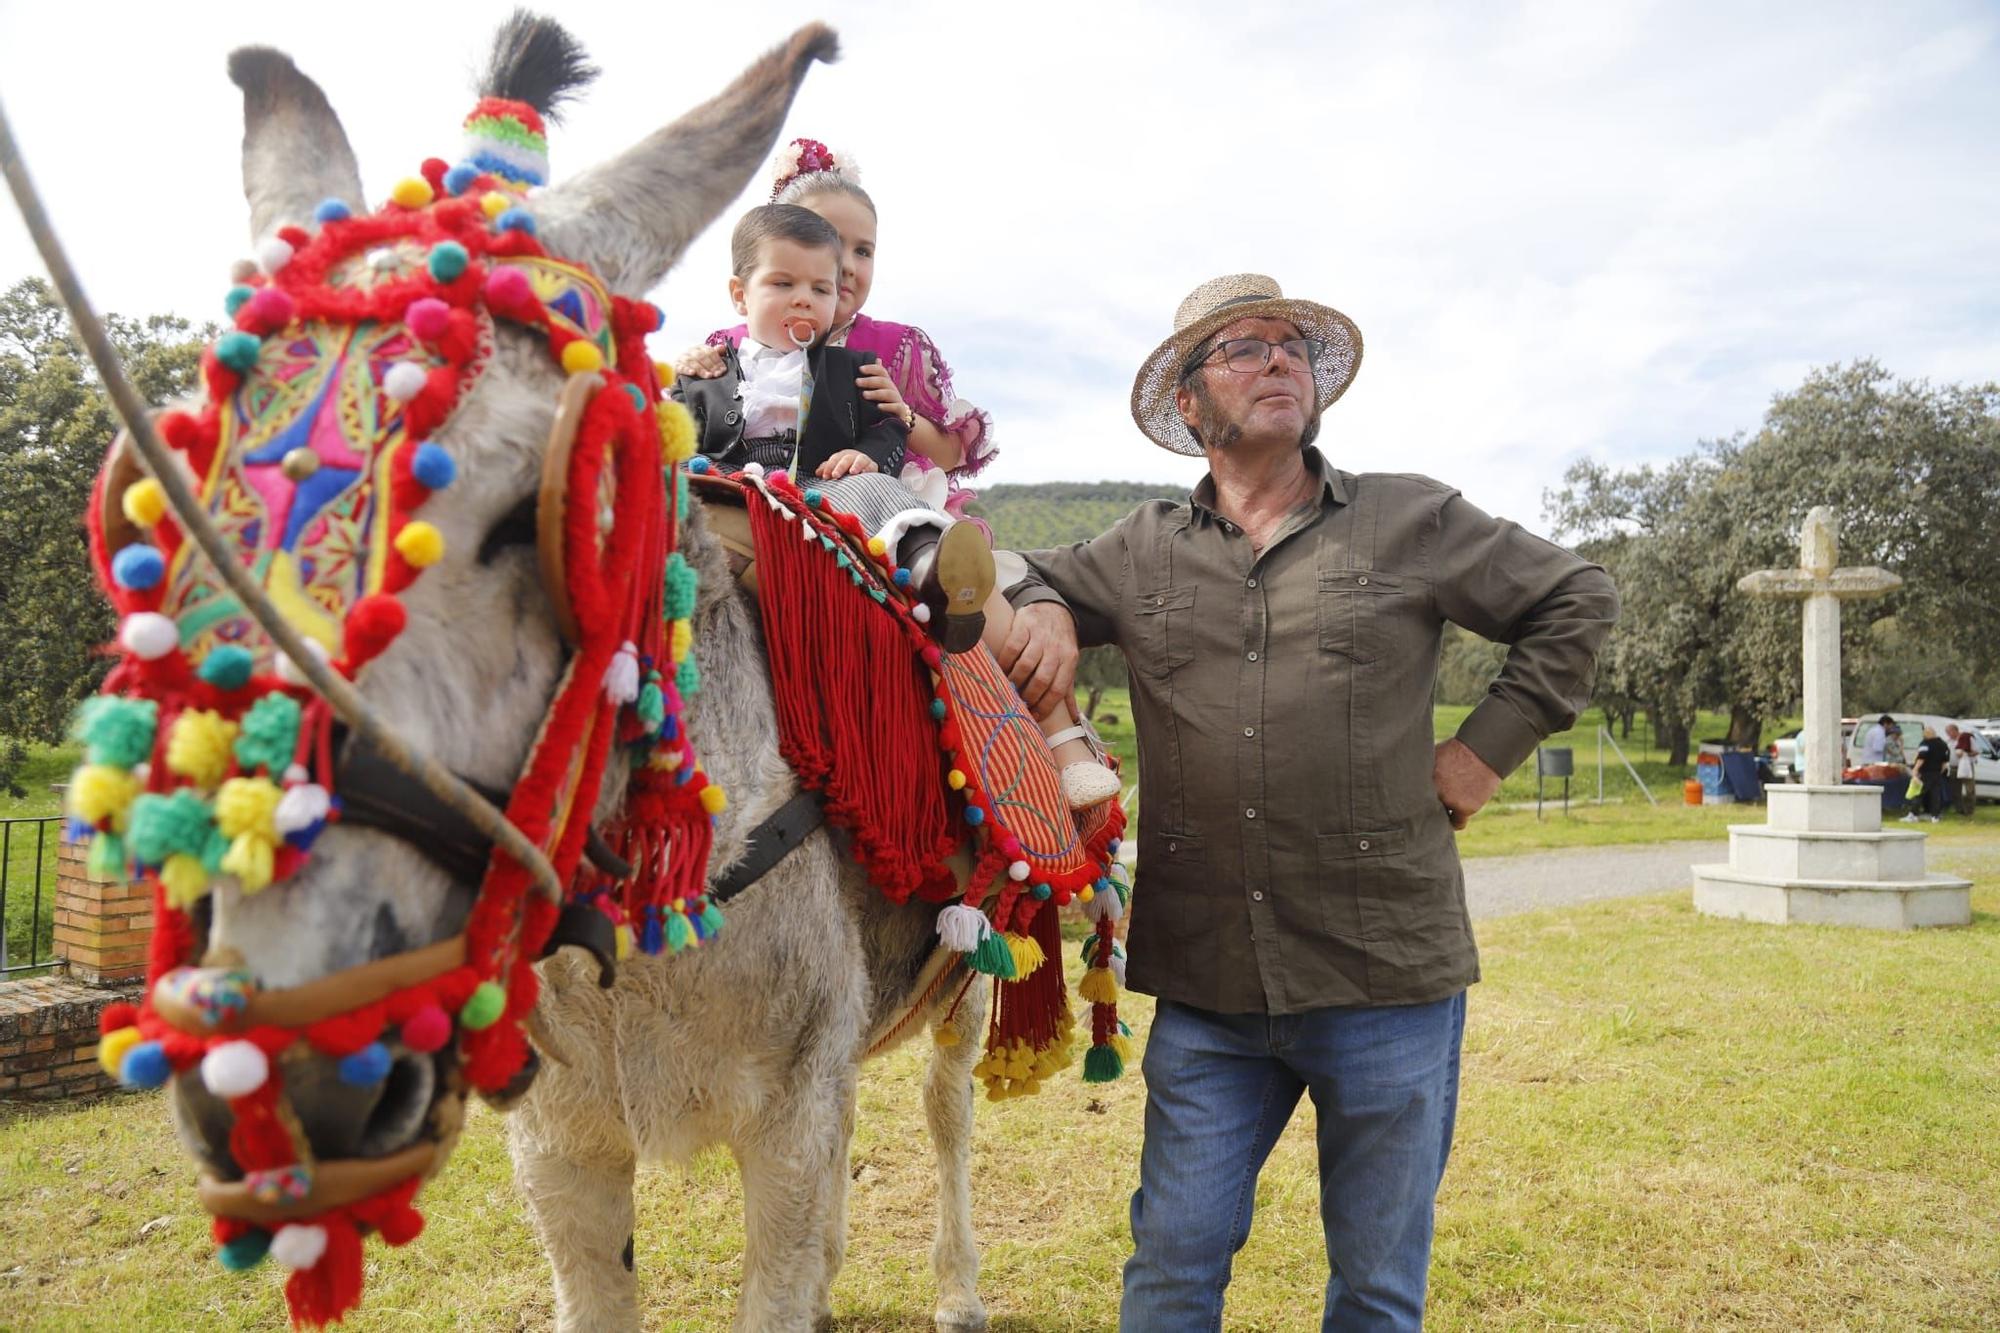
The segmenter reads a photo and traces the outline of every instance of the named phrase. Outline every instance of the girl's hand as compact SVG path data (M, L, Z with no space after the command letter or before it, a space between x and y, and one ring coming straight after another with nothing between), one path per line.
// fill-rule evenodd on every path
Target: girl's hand
M904 414L906 402L884 366L879 362L864 363L856 382L864 398L881 406L885 415L901 418Z
M823 479L836 479L846 476L880 471L879 467L875 460L858 450L849 449L836 452L817 469L816 475Z
M726 368L721 350L715 346L699 345L683 353L673 364L677 375L700 379L720 377Z

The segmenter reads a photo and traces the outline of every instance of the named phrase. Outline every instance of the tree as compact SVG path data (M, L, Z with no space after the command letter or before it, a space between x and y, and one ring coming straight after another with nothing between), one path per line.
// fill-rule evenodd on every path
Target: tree
M1624 610L1599 667L1599 701L1643 700L1677 762L1685 762L1689 728L1699 706L1728 708L1732 742L1756 745L1765 719L1790 710L1800 691L1800 637L1797 606L1745 598L1734 589L1738 578L1754 569L1795 565L1798 532L1810 507L1830 504L1840 517L1842 563L1882 565L1904 576L1905 588L1880 601L1849 603L1843 618L1844 693L1855 699L1854 683L1879 678L1883 653L1924 653L1927 678L1971 682L1985 678L1984 653L2000 598L2000 407L2000 387L1898 382L1872 360L1812 372L1798 389L1776 397L1756 435L1706 443L1667 466L1615 471L1593 463L1575 465L1545 501L1553 526L1614 574ZM1879 636L1870 627L1892 617L1898 632Z
M27 279L0 294L0 733L39 740L58 740L76 703L95 689L109 664L98 650L113 634L111 611L94 586L82 520L95 474L116 429L115 417L53 291L40 279ZM197 383L200 350L208 331L196 334L185 319L159 315L140 321L110 316L109 332L140 392L156 404L185 393Z

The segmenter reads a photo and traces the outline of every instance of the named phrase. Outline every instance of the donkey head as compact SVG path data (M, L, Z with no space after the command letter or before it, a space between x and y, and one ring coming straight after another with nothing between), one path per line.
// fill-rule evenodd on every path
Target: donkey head
M229 73L245 94L244 185L263 275L231 295L237 326L208 357L209 404L162 420L212 515L279 608L358 688L389 728L498 800L539 783L511 812L560 866L576 864L606 779L606 749L635 740L630 716L637 625L660 626L660 570L674 525L661 480L657 388L642 342L658 315L639 300L757 169L812 61L834 57L832 31L806 26L712 99L605 164L544 188L540 116L595 73L556 26L518 14L502 31L459 166L431 163L380 212L363 217L357 162L328 99L283 53L257 47L233 54ZM490 964L537 929L516 866L485 868L489 850L353 742L305 691L287 687L287 663L206 569L122 451L113 451L93 521L126 625L105 708L84 722L93 776L75 813L161 886L166 906L147 1005L105 1047L140 1083L171 1076L177 1129L202 1164L240 1251L286 1237L315 1215L315 1180L347 1175L342 1226L397 1236L410 1193L377 1208L378 1186L433 1172L455 1136L464 1079L492 1092L492 1070L521 1067L492 1025L532 1004L532 978ZM310 1270L328 1240L291 1236L285 1261ZM333 1295L295 1314L331 1318L343 1304ZM237 1040L190 1037L204 1022Z

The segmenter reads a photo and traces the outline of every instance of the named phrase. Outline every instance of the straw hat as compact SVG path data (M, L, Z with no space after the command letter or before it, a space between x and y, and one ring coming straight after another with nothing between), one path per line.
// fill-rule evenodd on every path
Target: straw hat
M1135 381L1131 397L1131 411L1138 426L1154 443L1177 453L1198 456L1203 452L1181 418L1174 399L1183 371L1201 343L1226 325L1244 318L1272 318L1292 322L1303 335L1323 345L1314 370L1317 393L1314 416L1322 412L1341 396L1355 375L1362 357L1362 336L1353 322L1336 310L1313 302L1284 298L1277 281L1260 274L1235 274L1214 278L1200 285L1183 300L1175 314L1173 335L1146 358Z

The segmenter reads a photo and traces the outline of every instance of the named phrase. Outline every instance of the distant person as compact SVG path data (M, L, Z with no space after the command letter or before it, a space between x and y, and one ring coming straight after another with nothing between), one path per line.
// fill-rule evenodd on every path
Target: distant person
M1884 762L1901 767L1906 767L1909 762L1909 751L1899 722L1890 716L1884 714L1882 721L1884 728Z
M1950 760L1950 749L1934 728L1926 726L1917 751L1913 782L1921 785L1916 804L1904 817L1905 822L1915 822L1920 814L1930 822L1937 823L1944 804L1946 775Z
M1867 728L1863 736L1860 757L1863 766L1884 764L1887 744L1887 729L1892 723L1892 719L1885 714Z
M1944 731L1952 753L1952 781L1957 813L1969 818L1974 815L1977 801L1976 778L1976 754L1971 731L1949 723Z

